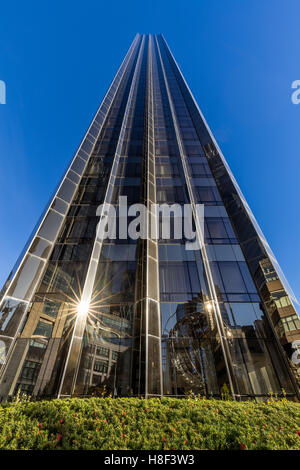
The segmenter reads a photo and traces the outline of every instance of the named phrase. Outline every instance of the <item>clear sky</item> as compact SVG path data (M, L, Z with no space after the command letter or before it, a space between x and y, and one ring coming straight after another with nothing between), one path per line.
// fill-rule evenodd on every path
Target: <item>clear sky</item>
M136 33L163 33L220 146L242 190L298 299L300 295L299 245L300 153L300 105L291 104L292 82L300 78L299 35L299 0L190 0L90 1L62 0L24 1L0 2L0 80L6 81L7 103L0 106L0 285L4 282L88 126Z

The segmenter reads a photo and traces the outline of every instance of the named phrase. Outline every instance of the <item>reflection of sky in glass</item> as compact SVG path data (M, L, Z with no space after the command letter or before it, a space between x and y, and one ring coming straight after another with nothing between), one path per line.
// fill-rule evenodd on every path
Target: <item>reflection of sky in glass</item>
M162 324L161 326L162 336L166 335L167 337L169 334L170 330L172 330L176 324L177 322L176 310L181 306L185 306L184 305L183 303L179 304L175 303L162 303L160 304L161 314L161 320Z
M230 318L234 317L233 318L233 325L234 323L238 326L247 326L254 325L254 322L260 319L262 313L259 308L259 304L253 303L231 303L229 308L229 304L227 304L227 310Z

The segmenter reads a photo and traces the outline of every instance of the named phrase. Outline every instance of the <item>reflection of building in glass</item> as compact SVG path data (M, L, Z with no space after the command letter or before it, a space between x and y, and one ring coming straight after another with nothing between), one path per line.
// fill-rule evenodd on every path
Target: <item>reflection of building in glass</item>
M130 48L66 173L2 290L0 308L0 397L5 400L20 391L36 396L86 396L109 393L115 396L139 395L154 396L168 395L182 396L190 392L219 397L222 385L227 384L237 399L266 396L269 392L280 393L283 387L291 398L298 394L297 346L300 330L299 318L293 305L293 296L267 243L263 236L179 70L162 35L137 35ZM126 196L128 205L142 202L149 209L152 203L204 205L204 244L200 250L187 250L184 239L173 239L172 233L160 233L158 240L150 239L150 226L147 239L118 238L102 241L96 238L96 227L103 213L96 210L105 202L117 206L119 196ZM117 219L127 228L134 218L117 209ZM202 229L194 211L192 225L200 236ZM162 219L157 215L156 226L162 227Z
M82 376L80 382L81 390L78 386L78 394L83 395L101 394L108 393L114 395L130 395L129 383L125 381L120 380L121 370L126 370L130 369L131 354L132 341L131 337L132 333L132 311L125 305L123 308L115 310L102 308L104 313L95 314L95 318L90 319L83 342L83 349L81 359L80 372Z
M176 320L174 327L170 330L169 335L162 335L163 341L163 370L164 388L165 394L172 395L185 395L191 391L196 394L207 395L218 394L218 375L216 371L216 362L218 363L220 378L220 369L222 362L224 367L224 361L214 361L221 349L218 339L212 312L209 310L205 311L203 302L197 302L197 300L177 305L174 315ZM223 380L226 380L226 370L225 372L225 379L223 375Z

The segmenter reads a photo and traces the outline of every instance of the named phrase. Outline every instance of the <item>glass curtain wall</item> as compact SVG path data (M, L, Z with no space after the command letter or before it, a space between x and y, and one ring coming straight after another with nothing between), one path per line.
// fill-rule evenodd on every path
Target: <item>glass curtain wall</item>
M181 140L182 152L188 172L186 180L191 187L194 201L205 205L205 254L209 262L208 269L212 274L217 300L222 316L223 329L222 333L229 364L228 372L231 376L233 389L237 397L262 396L271 393L281 393L283 388L287 393L293 394L295 388L290 375L279 349L279 345L268 315L263 305L229 218L221 196L222 181L217 184L214 171L215 167L211 166L203 142L203 124L197 127L194 108L190 108L190 102L187 98L188 92L161 35L156 39L164 66L179 132L177 139ZM171 288L173 280L174 293L184 288L187 293L193 286L189 283L187 273L189 268L185 270L185 275L182 267L174 265L174 270L181 269L180 281L182 286L176 285L175 276L168 272L168 279L165 279L164 270L161 274L161 288ZM178 307L164 307L171 312L171 316L166 315L168 319L177 317ZM219 379L219 389L222 381L226 382L225 376ZM212 334L212 338L217 338L217 334ZM196 276L190 276L194 281ZM196 361L191 361L194 367ZM215 392L207 390L210 394Z
M1 292L0 317L0 399L5 400L20 391L35 396L87 396L109 394L116 396L185 396L190 393L219 397L226 384L235 399L259 398L284 391L290 398L298 394L296 361L291 360L297 352L294 345L300 341L300 322L292 301L292 295L273 255L235 181L162 35L137 35L132 44L76 154ZM120 226L127 233L136 216L120 206L120 199L129 207L142 202L150 211L145 238L122 236ZM188 238L183 229L180 238L174 236L179 218L182 224L185 204L192 208L191 227L200 236L203 230L204 244L199 248L187 249ZM115 209L115 237L100 241L96 236L97 227L104 214L103 203L110 203ZM152 212L152 204L166 205L170 213L170 228L166 232L162 211ZM204 225L200 227L195 208L198 203L204 206ZM158 226L158 239L152 239L152 226Z
M54 216L59 217L59 213L65 213L63 224L56 237L52 250L47 241L56 227L53 220L47 221L47 227L42 226L30 249L31 255L36 264L39 260L38 256L45 258L50 250L50 255L40 281L34 292L29 305L8 299L2 308L1 323L4 343L7 337L17 333L12 351L7 359L3 358L3 370L0 388L2 399L15 394L17 390L32 395L54 396L58 394L63 372L67 359L79 302L85 281L94 242L97 224L100 218L96 216L97 207L103 203L119 137L137 58L141 38L137 37L123 63L124 67L120 69L122 73L118 83L114 81L109 91L109 101L104 100L96 119L101 123L99 113L104 116L99 135L93 144L85 144L85 149L90 153L90 157L84 154L81 146L81 155L85 158L78 158L71 166L72 175L76 189L68 207L66 202L68 187L62 188L52 204ZM17 280L13 282L17 286L11 294L22 298L24 286L32 278L33 268L31 264L27 268L27 277L20 274L20 288ZM108 362L104 359L100 364L96 364L96 368L106 368ZM110 362L115 361L117 351L110 351ZM86 379L83 386L86 390ZM10 320L7 313L9 309ZM123 271L128 271L124 266Z

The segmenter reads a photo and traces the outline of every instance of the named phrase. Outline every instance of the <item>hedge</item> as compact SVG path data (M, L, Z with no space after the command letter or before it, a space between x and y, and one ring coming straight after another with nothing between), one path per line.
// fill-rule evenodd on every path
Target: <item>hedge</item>
M60 400L10 403L0 405L0 449L51 449L55 450L64 449L146 450L192 450L209 449L214 450L239 449L300 449L300 404L291 402L284 399L280 401L270 400L266 403L222 401L190 398L182 399L163 398L162 400L156 399L122 398L90 398L86 399L73 398Z

